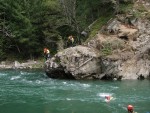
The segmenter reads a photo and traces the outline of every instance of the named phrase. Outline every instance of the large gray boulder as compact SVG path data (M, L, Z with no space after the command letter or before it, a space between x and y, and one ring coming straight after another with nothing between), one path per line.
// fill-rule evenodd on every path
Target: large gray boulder
M46 73L50 78L54 78L77 79L91 79L98 78L99 75L102 71L102 63L101 61L99 52L94 49L88 47L82 46L78 46L74 47L68 48L62 51L57 53L54 57L49 60L46 61L44 67Z

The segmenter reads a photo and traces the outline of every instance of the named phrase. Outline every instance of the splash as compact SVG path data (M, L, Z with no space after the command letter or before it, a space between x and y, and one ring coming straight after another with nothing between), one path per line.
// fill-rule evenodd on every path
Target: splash
M114 94L112 93L98 93L98 96L103 97L108 96L112 96Z
M13 78L12 76L10 80L16 80L20 78L20 76L14 76Z

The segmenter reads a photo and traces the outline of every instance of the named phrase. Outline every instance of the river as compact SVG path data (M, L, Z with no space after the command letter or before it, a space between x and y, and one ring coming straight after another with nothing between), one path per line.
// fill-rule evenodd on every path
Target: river
M126 110L127 105L131 104L134 106L134 110L139 113L150 113L150 81L148 80L139 81L139 80L114 81L110 81L80 80L60 80L52 79L48 78L42 70L0 70L0 113L127 113L127 108ZM113 99L109 102L105 102L104 95L112 95Z

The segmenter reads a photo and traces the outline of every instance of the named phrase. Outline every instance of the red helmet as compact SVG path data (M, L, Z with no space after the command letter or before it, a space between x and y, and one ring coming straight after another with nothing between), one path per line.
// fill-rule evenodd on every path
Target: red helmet
M133 106L132 105L128 105L127 107L128 111L133 111Z
M110 100L110 96L106 96L104 97L108 100Z

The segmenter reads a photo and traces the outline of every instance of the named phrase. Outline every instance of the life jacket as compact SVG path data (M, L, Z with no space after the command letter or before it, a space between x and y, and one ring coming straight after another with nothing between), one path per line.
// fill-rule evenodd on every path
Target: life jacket
M74 38L72 36L71 41L73 44L74 42Z
M44 49L44 54L49 54L50 53L49 49L45 48Z
M46 53L49 54L51 52L47 49Z
M74 43L74 39L72 35L68 37L69 40L73 43Z

